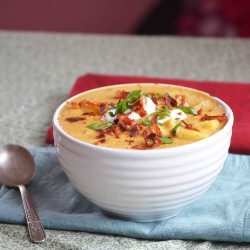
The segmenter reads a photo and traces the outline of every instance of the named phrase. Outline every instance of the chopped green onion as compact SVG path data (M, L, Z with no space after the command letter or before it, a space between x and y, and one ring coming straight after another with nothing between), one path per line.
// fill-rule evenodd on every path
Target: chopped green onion
M105 127L105 129L110 128L113 124L109 122L107 122L100 125Z
M142 90L135 90L131 92L128 96L126 100L128 103L133 103L139 98L141 91Z
M185 113L188 114L197 115L197 111L192 107L176 107L181 110Z
M158 112L157 120L161 120L167 117L168 116L170 116L170 112L165 106L164 109L163 109L159 111Z
M163 94L158 92L155 94L159 97L163 97Z
M158 113L157 120L161 120L167 117L168 116L170 116L168 114L164 113Z
M101 129L101 127L104 127L106 129L112 126L113 124L108 122L106 123L96 124L98 123L89 124L87 127L93 130L97 131Z
M113 112L109 111L109 115L112 117L116 116L115 115Z
M117 104L116 114L123 114L128 108L129 110L129 108L128 104L126 100L122 101Z
M178 123L171 131L171 132L174 136L176 133L177 128L180 126L182 126L182 123Z
M152 112L154 113L151 113L145 117L147 120L151 120L153 115L157 114L157 112Z
M165 117L170 115L170 111L168 110L167 106L165 106L161 105L157 107L158 112L158 116L160 117L160 119L166 118Z
M141 94L144 96L152 99L152 96L149 94Z
M167 137L161 137L160 140L161 140L163 144L172 144L173 142L173 140L171 138Z
M146 115L146 119L152 119L152 113L147 116Z
M146 126L151 126L153 123L150 121L142 121L142 124Z
M87 126L88 128L98 131L96 130L100 130L100 124L94 123L90 124Z
M122 114L127 110L129 109L129 104L131 104L135 102L139 98L141 91L142 90L135 90L131 92L126 99L122 101L117 104L116 114Z

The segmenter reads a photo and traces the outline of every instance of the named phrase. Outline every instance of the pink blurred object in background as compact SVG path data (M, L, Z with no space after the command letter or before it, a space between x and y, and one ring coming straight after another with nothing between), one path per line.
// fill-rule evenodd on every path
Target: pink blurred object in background
M68 32L95 33L119 34L176 35L224 37L250 37L250 0L148 0L107 0L103 1L99 0L0 0L0 29L7 30L51 31Z
M94 33L133 33L136 29L141 20L145 18L158 2L154 0L107 0L103 1L99 0L0 0L0 29L9 30L20 30L43 31L77 32Z
M250 37L250 1L248 0L183 0L184 4L181 12L175 23L175 34L185 35L206 36L229 36Z

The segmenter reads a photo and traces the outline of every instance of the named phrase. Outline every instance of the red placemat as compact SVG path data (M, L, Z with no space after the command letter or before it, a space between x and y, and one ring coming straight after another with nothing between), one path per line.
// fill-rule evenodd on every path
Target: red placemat
M149 82L156 83L163 83L179 85L194 88L207 92L213 96L220 98L232 108L235 120L234 123L232 140L229 152L243 154L250 154L250 116L248 115L250 102L250 83L217 82L215 81L203 81L185 80L175 79L159 78L149 77L127 76L110 75L92 74L87 74L78 78L70 92L69 97L90 89L105 86L126 83L145 83ZM53 128L50 127L47 135L46 142L53 145Z

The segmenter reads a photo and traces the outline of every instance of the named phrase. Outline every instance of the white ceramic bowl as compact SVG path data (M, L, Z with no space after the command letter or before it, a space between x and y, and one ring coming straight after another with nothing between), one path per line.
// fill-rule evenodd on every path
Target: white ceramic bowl
M191 144L165 149L139 150L128 150L108 148L98 146L83 142L74 138L63 131L58 122L58 115L65 102L56 110L53 120L55 145L58 158L64 171L73 185L89 200L104 210L128 219L141 222L150 222L169 218L178 214L184 207L200 197L211 185L221 170L228 153L232 131L233 119L233 114L229 106L217 98L215 99L225 107L228 121L224 128L207 138Z

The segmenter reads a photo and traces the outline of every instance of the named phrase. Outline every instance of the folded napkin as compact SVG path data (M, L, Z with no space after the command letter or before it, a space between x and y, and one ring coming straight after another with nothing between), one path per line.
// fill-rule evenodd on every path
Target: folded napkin
M172 79L126 76L117 76L94 74L88 74L78 78L71 91L69 96L72 96L84 91L94 88L110 85L125 83L144 83L148 82L159 83L165 83L185 86L198 89L207 92L213 96L218 97L227 103L232 108L235 118L232 140L230 150L231 153L246 154L250 154L250 116L248 115L249 111L250 95L250 84L242 83L234 83L228 82L228 83L205 81L181 80ZM47 143L53 144L53 130L50 126L47 136Z
M65 230L81 231L119 235L137 238L165 240L170 239L193 239L240 242L250 242L250 195L249 197L250 183L249 179L250 173L250 156L238 155L229 155L222 171L210 189L198 200L185 208L183 212L171 219L163 221L151 223L139 223L121 220L108 217L96 206L87 200L71 185L62 170L56 157L54 148L51 147L47 148L34 148L30 150L34 157L36 162L37 170L33 181L28 185L28 189L38 210L42 222L45 228ZM6 223L25 224L25 219L19 192L17 189L10 189L4 186L0 186L0 222Z

